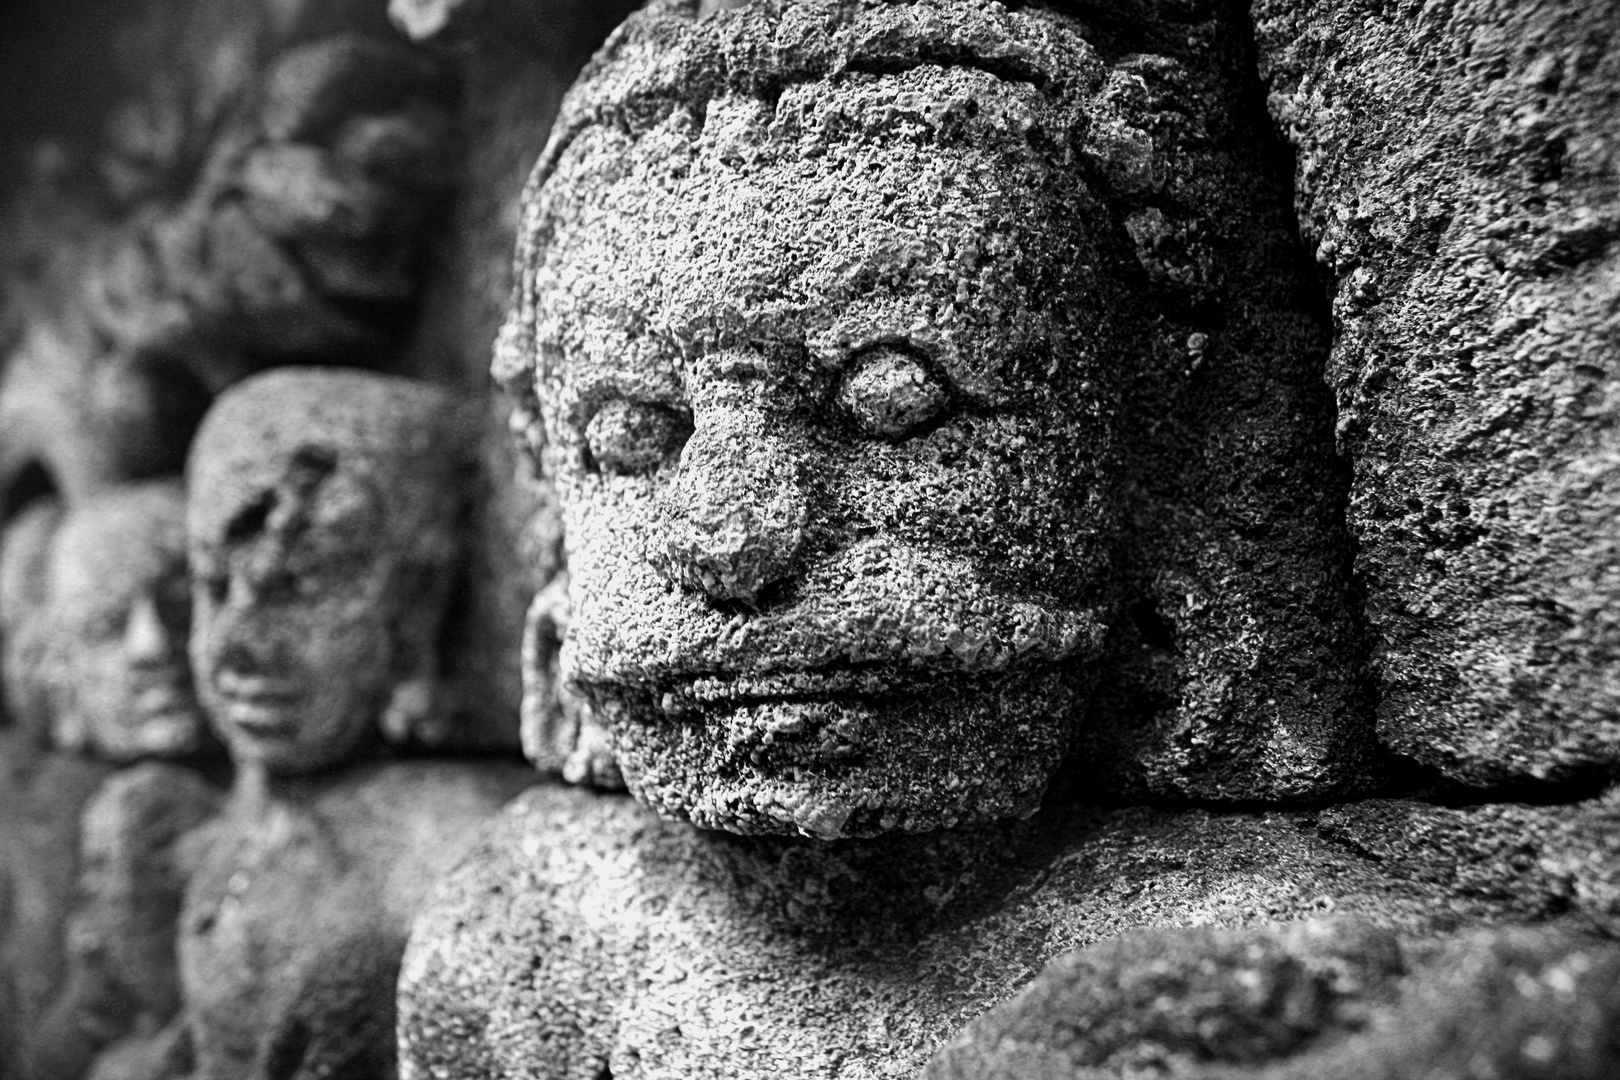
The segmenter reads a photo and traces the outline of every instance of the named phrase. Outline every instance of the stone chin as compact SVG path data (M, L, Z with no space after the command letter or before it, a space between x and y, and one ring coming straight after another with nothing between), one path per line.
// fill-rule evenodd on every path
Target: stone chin
M618 760L631 793L663 816L687 820L700 827L746 834L798 834L825 840L873 836L893 831L920 832L1028 815L1036 809L1048 781L1064 755L1089 682L1080 663L1017 670L995 676L948 676L892 693L823 695L681 704L672 712L668 694L590 688L587 695L614 732Z

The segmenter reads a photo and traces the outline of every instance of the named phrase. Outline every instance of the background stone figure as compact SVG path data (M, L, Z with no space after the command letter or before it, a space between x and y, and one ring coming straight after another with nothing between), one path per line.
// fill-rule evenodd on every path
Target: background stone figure
M308 772L346 763L384 732L401 741L437 711L438 634L460 557L461 490L470 478L465 410L441 390L403 380L352 372L289 369L264 373L220 401L200 433L187 478L196 494L188 508L188 529L196 590L192 654L201 698L239 765L254 763L277 772Z
M72 1080L92 1070L97 1080L170 1074L179 1071L184 1049L164 1030L181 1007L181 991L175 959L180 908L194 830L219 811L224 792L195 771L165 762L147 762L108 776L85 805L81 822L78 881L67 923L60 990L37 1024L23 1034L20 1074L26 1080Z
M81 756L44 751L33 734L15 726L0 728L0 1075L28 1077L26 1048L68 982L72 949L69 932L80 867L80 817L111 770L109 764Z
M185 500L179 482L154 481L113 488L63 514L35 568L42 592L32 616L7 629L7 683L15 721L30 731L48 732L53 746L117 761L182 756L200 751L206 744L206 722L197 703L185 651L190 621L190 598L185 559ZM17 558L17 574L27 573L30 560L8 543L6 555Z
M201 696L238 769L229 806L195 840L199 853L186 886L178 950L187 1029L197 1077L337 1074L381 1078L393 1073L393 980L407 927L428 886L461 848L471 829L530 778L517 763L440 761L364 763L384 740L409 745L415 732L440 722L437 677L446 609L459 566L475 462L469 429L476 418L454 394L407 380L354 371L281 369L256 376L223 395L199 432L187 476L192 494L188 516L195 614L191 649Z
M426 227L448 184L443 159L453 87L443 67L389 33L381 2L278 6L248 1L148 3L124 20L116 58L126 89L95 148L50 143L34 154L33 177L8 209L4 316L0 321L0 493L7 501L32 464L73 501L102 484L176 471L211 395L268 363L375 357L397 338L418 285Z

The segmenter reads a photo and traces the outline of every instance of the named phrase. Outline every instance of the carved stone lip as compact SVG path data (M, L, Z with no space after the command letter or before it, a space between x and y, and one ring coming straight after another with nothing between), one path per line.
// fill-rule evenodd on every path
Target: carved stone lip
M195 708L194 697L184 685L177 681L165 680L147 684L136 689L131 698L135 711L144 715L153 716L188 710Z
M215 679L215 688L228 703L261 706L282 706L295 703L303 697L303 690L293 679L256 675L244 675L227 669L218 673Z
M252 676L226 671L216 676L215 687L222 700L223 719L234 728L256 738L275 739L290 737L299 727L299 706L303 699L303 691L289 680L260 676Z
M651 694L660 711L672 715L767 704L820 703L912 695L928 691L938 679L940 672L909 671L890 665L867 667L843 666L793 670L714 672L641 683ZM623 694L627 684L591 683L592 690Z
M227 722L236 729L258 738L271 739L285 738L295 734L298 727L298 717L283 705L227 699L223 712Z

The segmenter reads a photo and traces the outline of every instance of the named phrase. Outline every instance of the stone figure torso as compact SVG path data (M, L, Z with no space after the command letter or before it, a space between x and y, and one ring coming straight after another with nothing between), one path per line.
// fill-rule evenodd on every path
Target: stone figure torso
M394 1006L384 988L393 984L409 923L432 883L465 846L472 831L531 777L517 764L422 762L360 766L339 777L280 783L260 806L244 806L240 798L194 838L196 864L184 897L180 958L197 1079L323 1074L383 1078L392 1074Z

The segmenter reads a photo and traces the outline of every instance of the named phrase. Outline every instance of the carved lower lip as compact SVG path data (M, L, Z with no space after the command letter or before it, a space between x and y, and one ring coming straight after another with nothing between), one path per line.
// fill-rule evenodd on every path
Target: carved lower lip
M138 692L134 697L133 704L136 712L149 716L162 715L189 709L192 703L188 694L179 686L168 684L161 684L148 687Z
M237 729L259 738L284 738L297 730L297 719L294 709L298 701L294 697L257 695L250 697L235 697L226 695L223 701L223 711L230 724Z

